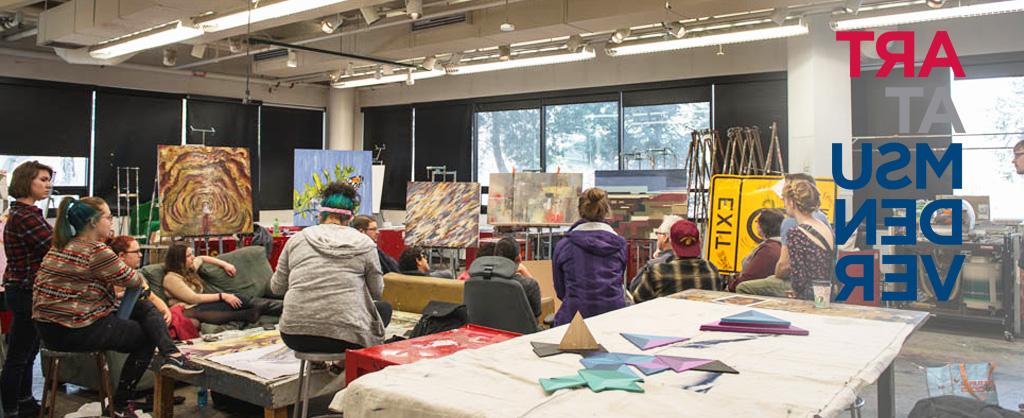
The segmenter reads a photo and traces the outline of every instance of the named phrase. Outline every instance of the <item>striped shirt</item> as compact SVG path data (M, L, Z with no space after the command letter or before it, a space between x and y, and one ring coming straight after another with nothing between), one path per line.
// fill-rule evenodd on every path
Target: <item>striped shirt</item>
M654 264L639 277L640 283L633 292L634 301L638 303L660 297L667 296L689 289L718 290L720 277L717 268L709 262L701 258L682 258L673 256L665 262Z
M114 286L135 287L144 285L143 276L127 265L104 243L75 239L70 241L64 249L53 248L43 260L36 276L33 294L33 319L72 328L83 328L115 311L117 301Z

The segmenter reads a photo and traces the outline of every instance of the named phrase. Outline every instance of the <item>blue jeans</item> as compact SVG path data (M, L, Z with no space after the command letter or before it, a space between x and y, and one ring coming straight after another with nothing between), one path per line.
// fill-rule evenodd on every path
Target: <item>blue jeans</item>
M0 378L0 397L3 403L3 409L7 411L15 411L19 402L28 400L32 398L32 388L33 372L32 367L40 349L40 341L32 319L32 290L12 286L6 288L4 294L8 308L14 314L11 329L8 335L8 348L7 355Z

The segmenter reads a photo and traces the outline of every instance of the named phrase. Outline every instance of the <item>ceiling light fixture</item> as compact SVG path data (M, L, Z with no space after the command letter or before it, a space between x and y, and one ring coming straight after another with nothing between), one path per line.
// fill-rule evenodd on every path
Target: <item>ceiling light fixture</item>
M863 3L863 0L846 0L844 7L845 11L850 14L856 15L858 14Z
M499 60L503 61L507 61L511 59L511 49L510 45L503 45L499 46Z
M527 57L521 57L504 61L494 61L475 64L470 64L457 66L453 66L448 69L448 74L461 75L526 67L582 61L592 59L597 55L592 48L588 47L577 53L565 52Z
M437 62L437 59L435 55L432 55L425 58L421 65L424 69L428 70L434 70L435 67Z
M208 32L216 32L244 26L250 23L255 23L308 11L344 2L345 0L283 0L272 3L260 2L260 6L249 9L223 15L216 14L197 23L197 25Z
M933 9L938 9L943 7L945 3L945 0L927 0L926 3L927 6Z
M569 37L566 43L567 50L571 52L579 52L582 47L584 46L582 37L578 34L574 34Z
M177 50L171 48L167 48L163 50L163 57L162 61L164 66L174 66L176 63Z
M722 33L664 41L630 44L610 47L605 50L611 56L621 56L669 51L739 43L782 38L803 35L808 33L808 27L802 24L771 27Z
M504 22L499 26L500 32L511 32L515 30L515 25L509 22L509 7L508 0L505 0L505 17Z
M422 16L423 12L423 4L422 0L405 0L406 8L406 12L412 20L417 20Z
M192 46L190 53L191 56L198 59L202 59L204 57L207 46L206 44L196 44Z
M361 13L364 20L368 26L376 22L382 18L381 14L377 8L373 6L366 6L359 9Z
M320 24L321 31L330 35L340 29L344 22L344 18L339 14L333 17L323 19Z
M392 76L350 78L342 79L332 84L332 87L341 89L346 88L352 88L376 85L403 82L409 84L409 80L415 81L420 80L444 76L446 71L440 69L436 69L431 71L413 71L409 73L401 73L390 75Z
M677 39L681 38L685 36L686 32L685 26L681 22L675 21L669 22L663 22L662 25L663 27L669 35Z
M97 45L91 48L89 53L93 58L102 59L107 59L175 43L203 35L203 31L193 27L184 25L180 20L158 27L124 37L114 39L108 42Z
M788 7L778 7L773 10L770 18L774 23L780 26L784 24L788 16Z
M405 84L410 86L415 84L415 80L416 80L413 76L413 70L411 69L407 72Z
M242 41L237 38L228 38L228 48L231 53L236 53L241 52L243 48Z
M631 34L631 30L628 28L623 29L619 29L614 32L609 41L615 44L620 44Z
M298 67L298 63L297 54L296 52L292 50L288 50L286 65L290 68L296 68Z
M862 29L943 20L948 19L1019 12L1024 11L1024 0L1002 1L946 8L925 10L910 12L849 19L833 21L830 26L837 31Z

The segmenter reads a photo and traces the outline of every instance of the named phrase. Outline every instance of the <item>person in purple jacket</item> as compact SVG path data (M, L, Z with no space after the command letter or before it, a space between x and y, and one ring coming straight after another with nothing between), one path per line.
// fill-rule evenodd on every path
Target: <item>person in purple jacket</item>
M604 222L611 210L606 191L599 188L590 188L580 196L578 209L582 219L572 226L564 239L560 240L555 247L553 258L553 281L556 293L562 304L554 319L555 326L569 323L577 311L585 318L625 307L624 280L627 258L627 241L615 233L611 226Z

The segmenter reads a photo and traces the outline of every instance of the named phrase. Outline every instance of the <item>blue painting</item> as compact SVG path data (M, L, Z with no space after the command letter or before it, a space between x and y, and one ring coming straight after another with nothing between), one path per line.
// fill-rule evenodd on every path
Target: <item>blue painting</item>
M293 200L294 226L308 226L317 224L320 191L328 184L335 181L343 181L352 184L359 191L360 201L356 211L359 214L371 215L373 206L372 185L372 159L370 151L348 151L301 149L296 149L294 155Z

